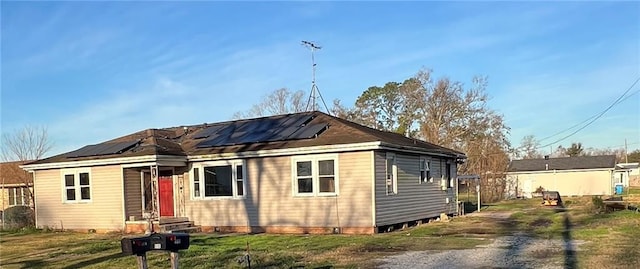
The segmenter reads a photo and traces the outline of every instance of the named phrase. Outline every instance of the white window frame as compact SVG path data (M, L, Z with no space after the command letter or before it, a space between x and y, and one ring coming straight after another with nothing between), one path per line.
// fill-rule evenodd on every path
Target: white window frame
M28 205L27 200L27 187L9 187L5 189L7 189L8 205L11 206L17 206ZM18 195L17 189L18 190L20 190L21 195ZM13 195L13 199L11 199L12 197Z
M429 183L433 183L433 177L431 173L431 161L427 157L421 156L420 158L419 165L419 169L420 173L419 178L419 183L421 184L429 182ZM425 172L425 174L426 178L423 178L422 173ZM425 166L422 166L424 162Z
M245 199L247 190L246 186L247 178L247 166L245 160L237 159L239 160L235 160L213 161L197 163L193 164L190 170L190 182L189 180L190 196L191 200L216 200L239 199ZM231 178L232 192L232 196L205 196L205 180L204 171L205 167L212 167L214 166L231 166L232 180ZM194 188L195 182L195 175L194 170L198 169L199 192L199 196L196 196ZM238 181L237 174L237 166L242 165L242 172L243 178ZM238 190L237 186L238 182L242 182L243 194L238 196Z
M395 153L386 153L385 162L385 181L386 195L394 195L398 194L398 183L397 162L397 158ZM391 175L389 172L389 162L392 161L391 166ZM389 175L392 177L389 179ZM391 184L390 188L389 180Z
M76 169L65 169L61 170L61 177L62 193L61 198L63 203L68 204L88 203L92 202L94 196L93 193L93 179L92 174L90 168L78 168ZM84 173L88 174L89 178L89 185L80 185L80 174ZM65 177L67 175L74 175L74 186L67 187ZM82 199L82 195L81 190L84 186L89 188L89 199ZM74 189L75 193L75 200L67 200L67 189Z
M317 155L291 156L291 161L292 193L294 197L316 197L339 196L339 161L338 154L319 154ZM320 180L319 161L328 161L333 161L334 168L333 172L334 182L334 192L320 192ZM308 193L299 193L298 189L297 162L311 162L311 175L313 192Z

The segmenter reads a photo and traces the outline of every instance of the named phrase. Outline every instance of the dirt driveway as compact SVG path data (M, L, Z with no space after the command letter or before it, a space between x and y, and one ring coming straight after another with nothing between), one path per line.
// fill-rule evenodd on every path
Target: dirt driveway
M584 242L569 239L542 239L530 237L523 233L517 232L512 235L499 237L494 239L486 239L493 241L489 244L472 249L439 251L411 251L381 259L379 268L399 269L420 268L576 268L575 252L577 247ZM467 216L481 217L487 220L500 222L509 220L511 213L507 212L479 212Z

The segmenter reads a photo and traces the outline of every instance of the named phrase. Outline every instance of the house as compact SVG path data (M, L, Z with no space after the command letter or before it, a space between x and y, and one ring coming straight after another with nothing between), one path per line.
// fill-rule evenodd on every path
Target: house
M613 178L614 184L621 184L625 187L634 186L640 186L640 163L620 163L616 164Z
M612 181L612 177L615 166L616 160L615 156L584 156L553 158L512 160L508 168L507 175L507 182L515 185L515 196L531 198L534 193L541 187L545 190L559 191L562 196L577 195L609 195L613 193L614 186Z
M380 131L316 111L209 124L145 130L73 151L30 163L21 167L34 173L36 196L36 226L61 229L138 232L145 228L145 216L160 222L174 218L188 219L204 231L298 233L373 233L391 225L438 217L442 214L456 214L455 200L457 165L466 158L463 153L394 133Z
M33 190L33 184L32 175L20 168L20 165L25 164L27 161L15 161L11 162L0 163L0 188L2 191L2 211L9 207L20 205L24 205L28 206L33 205L32 203L31 194Z

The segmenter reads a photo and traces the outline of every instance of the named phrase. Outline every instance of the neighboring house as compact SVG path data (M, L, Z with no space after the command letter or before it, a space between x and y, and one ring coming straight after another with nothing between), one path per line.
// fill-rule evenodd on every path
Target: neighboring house
M614 184L621 183L624 187L635 186L640 186L640 163L616 163L613 179Z
M541 186L544 190L559 191L562 196L577 195L609 195L613 193L614 183L613 185L612 177L615 166L616 158L613 156L585 156L539 159L532 159L514 160L510 163L507 174L507 182L515 185L515 195L518 197L524 197L531 198L533 194Z
M25 205L29 206L33 205L31 199L31 194L33 190L33 184L32 175L19 167L27 162L23 161L15 161L13 162L8 162L0 163L0 187L2 191L2 210L4 211L6 208L18 205Z
M124 230L128 232L141 231L148 211L159 215L159 222L176 217L187 218L206 231L266 232L285 233L374 233L390 225L438 217L442 214L456 214L455 200L457 165L466 158L463 153L397 134L373 129L316 111L218 123L145 130L102 143L27 164L23 168L35 174L36 226L79 230L94 229L98 231Z

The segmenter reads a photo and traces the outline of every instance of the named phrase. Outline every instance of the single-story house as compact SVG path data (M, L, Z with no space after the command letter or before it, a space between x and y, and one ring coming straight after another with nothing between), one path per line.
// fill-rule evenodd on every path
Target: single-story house
M33 189L33 182L32 175L19 167L27 162L25 161L14 161L12 162L6 162L0 163L0 188L2 191L2 206L1 210L3 211L7 208L20 205L24 205L28 206L32 205L31 196Z
M536 191L541 187L545 190L559 191L562 196L577 195L612 195L614 188L612 177L616 162L616 157L612 155L608 156L584 156L553 158L511 160L507 173L507 181L511 184L515 184L515 188L511 187L514 190L517 197L524 197L531 198Z
M620 163L616 164L613 179L614 177L614 184L621 184L625 187L634 186L640 186L640 163Z
M320 112L315 111L225 122L145 130L24 165L23 169L33 172L36 192L36 226L58 229L137 232L143 229L146 216L158 221L174 218L188 219L206 231L297 233L375 233L387 226L438 217L442 214L456 214L456 183L457 165L467 158L463 153L395 133L380 131Z

